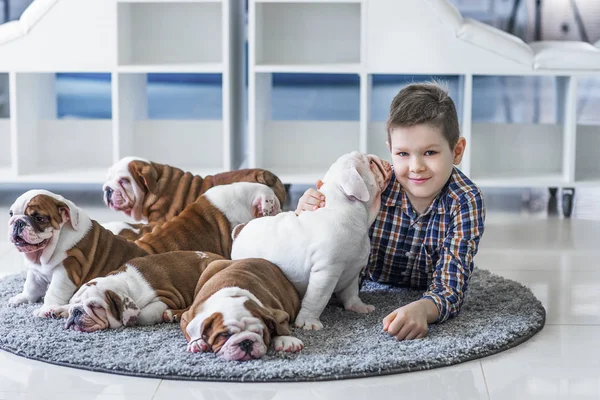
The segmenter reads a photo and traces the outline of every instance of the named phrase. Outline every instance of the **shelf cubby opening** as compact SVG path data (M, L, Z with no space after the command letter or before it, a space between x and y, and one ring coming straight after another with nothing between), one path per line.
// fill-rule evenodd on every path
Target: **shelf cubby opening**
M360 85L358 75L320 74L259 74L258 81L262 82L257 92L257 111L265 115L265 119L257 118L257 150L260 155L258 166L271 170L290 183L311 182L323 176L331 164L342 154L359 149L359 134L360 128L359 117Z
M15 110L16 129L17 173L25 179L33 179L57 181L96 182L103 179L107 168L112 162L112 124L110 110L110 80L98 85L104 89L83 94L62 84L65 76L53 73L17 73L15 81L17 92ZM58 104L64 101L82 102L80 112L60 116ZM109 103L109 111L101 104ZM98 107L92 106L99 97Z
M371 88L369 108L369 121L367 137L367 153L374 154L386 160L391 161L390 153L386 144L387 138L386 122L388 118L391 103L398 92L408 85L413 83L430 82L434 81L446 87L457 108L459 119L462 114L462 104L460 100L460 92L459 77L455 75L442 76L436 75L405 75L377 74L371 76Z
M564 180L564 155L565 127L563 123L564 105L557 101L563 96L556 93L559 87L558 77L508 76L473 76L473 83L471 139L469 144L471 157L471 170L470 177L477 183L483 185L503 183L508 186L535 185L556 185ZM492 91L484 89L490 86L490 80L494 80L499 90Z
M119 118L120 156L133 155L157 162L174 165L186 170L202 175L220 172L225 168L222 76L210 74L162 74L120 73L119 78L120 101L119 106Z
M315 2L294 3L282 2L255 3L255 18L254 25L256 40L256 65L343 65L360 64L361 60L360 52L361 30L361 4L354 2L319 3Z
M159 66L174 65L219 64L223 62L222 46L223 42L222 33L222 4L218 2L203 2L199 3L181 2L158 3L154 2L118 3L118 65Z
M600 78L596 77L580 77L578 84L577 113L575 171L575 180L579 183L600 183L600 157L596 154L600 148L600 115L597 110L600 110L600 96L598 96L598 89L600 86Z
M9 90L9 78L8 73L0 73L0 143L2 144L0 147L0 171L7 171L11 169L11 140L10 117Z

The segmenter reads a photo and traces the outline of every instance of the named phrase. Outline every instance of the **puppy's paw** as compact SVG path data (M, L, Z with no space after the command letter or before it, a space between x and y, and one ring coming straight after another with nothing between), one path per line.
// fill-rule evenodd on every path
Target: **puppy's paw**
M8 304L13 305L17 305L27 303L31 303L32 301L26 296L22 293L21 293L14 296L9 299Z
M281 352L291 352L293 353L301 351L304 347L303 342L299 339L295 337L289 336L278 336L273 339L273 346L276 351Z
M346 310L364 314L372 312L376 309L373 305L368 305L361 302L357 302L344 307Z
M68 316L68 312L65 306L55 305L43 305L42 307L35 309L32 313L33 316L43 318L60 318Z
M187 351L192 353L205 352L208 350L208 345L201 339L196 339L196 340L189 342L187 347Z
M280 206L279 201L275 195L271 193L262 193L257 196L253 202L254 214L255 218L266 216L270 216L278 214L280 211Z
M302 328L306 330L319 330L323 329L323 325L319 319L313 317L307 316L300 312L295 320L295 327Z
M175 322L179 322L180 320L181 314L175 313L172 309L168 309L163 312L162 317L163 321L169 323Z

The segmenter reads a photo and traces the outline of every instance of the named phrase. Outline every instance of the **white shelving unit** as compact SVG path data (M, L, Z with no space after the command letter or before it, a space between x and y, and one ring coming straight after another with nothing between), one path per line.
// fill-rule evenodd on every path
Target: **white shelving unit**
M202 175L238 168L242 161L243 151L241 147L243 92L243 3L238 0L85 0L60 0L50 8L37 25L21 38L0 45L0 86L4 75L9 80L10 110L8 117L0 117L0 183L102 183L109 166L124 156L134 155L148 158L158 162L170 163ZM222 117L214 120L160 120L148 118L147 76L151 73L175 73L221 74ZM112 118L101 120L79 119L58 119L55 81L57 72L88 72L111 73Z
M458 93L452 94L460 111L461 131L469 143L460 168L481 186L566 187L600 184L600 159L594 154L600 146L600 127L580 124L576 121L578 80L587 76L598 76L600 69L586 71L536 70L488 50L457 40L456 35L438 19L427 1L421 0L267 0L249 0L249 166L269 168L287 183L314 184L316 179L321 178L332 161L345 152L356 149L389 159L384 121L373 120L371 114L372 82L377 74L410 75L442 75L459 77ZM270 114L272 90L272 73L311 73L358 74L360 81L360 119L356 121L273 121ZM473 94L473 79L481 76L541 76L556 80L556 121L545 124L517 123L513 124L472 122Z

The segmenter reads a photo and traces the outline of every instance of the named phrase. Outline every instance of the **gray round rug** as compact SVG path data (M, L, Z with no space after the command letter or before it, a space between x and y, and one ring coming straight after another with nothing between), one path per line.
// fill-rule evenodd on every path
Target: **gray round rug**
M376 311L368 315L355 314L333 305L328 306L321 317L326 329L319 331L305 331L297 329L292 333L304 341L305 349L296 354L278 354L271 352L261 359L244 362L223 361L212 354L194 354L186 352L186 342L177 324L163 324L150 327L124 328L87 334L63 329L64 321L35 318L30 314L39 304L8 306L7 300L22 289L24 275L10 276L0 280L0 348L20 356L60 365L97 371L136 376L171 379L262 382L267 381L305 381L355 378L422 370L451 365L497 353L520 344L542 329L545 322L545 310L529 289L518 283L498 276L484 270L476 269L460 316L439 325L431 325L429 335L424 339L399 342L382 331L382 318L401 305L420 298L422 292L396 288L366 282L361 296L365 303L376 305Z

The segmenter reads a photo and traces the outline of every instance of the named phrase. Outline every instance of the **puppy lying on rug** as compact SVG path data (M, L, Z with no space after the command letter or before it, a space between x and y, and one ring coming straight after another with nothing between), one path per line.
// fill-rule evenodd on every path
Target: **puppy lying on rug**
M70 300L69 315L65 328L79 331L88 332L124 326L143 325L150 325L173 320L191 306L198 281L202 273L212 261L222 259L224 257L211 253L188 251L178 251L132 259L120 268L107 276L94 279L83 285Z
M268 186L258 183L239 182L231 184L216 186L208 190L193 203L188 205L180 214L137 240L135 244L149 253L154 254L183 250L196 251L206 251L214 253L230 258L232 242L231 235L232 228L238 224L245 223L254 218L278 214L280 210L279 200Z
M373 311L373 307L362 302L358 295L360 270L367 264L370 248L368 232L379 211L381 194L392 176L390 164L374 156L353 152L342 156L330 167L325 176L320 190L327 198L326 206L313 212L302 213L298 216L293 212L282 213L276 216L254 220L242 227L236 227L233 234L238 234L233 243L232 259L259 257L276 263L302 296L302 307L295 321L296 326L308 329L321 329L320 316L334 291L346 309L361 313Z
M117 211L122 211L137 221L145 221L146 225L132 227L125 223L113 224L107 227L117 234L122 234L129 239L134 240L149 232L155 227L175 217L211 187L238 182L253 182L265 184L271 188L277 197L280 204L284 204L286 195L284 186L277 176L266 170L260 169L246 169L199 177L172 166L152 162L136 157L126 157L115 164L109 169L107 180L103 185L104 195L104 200L107 206Z
M22 195L10 206L9 238L19 252L23 253L28 269L23 291L9 300L10 304L33 303L44 297L44 305L34 311L34 315L42 317L55 316L66 316L66 305L73 294L81 285L93 278L105 275L132 258L143 256L148 253L144 250L105 229L97 222L89 218L82 209L61 196L45 190L31 190Z
M297 292L278 267L264 259L246 259L237 261L221 260L212 262L202 274L198 283L193 304L181 317L181 328L188 342L188 352L212 352L225 359L242 361L263 357L271 342L276 351L297 352L303 348L303 343L297 338L290 336L289 323L293 321L300 308L300 299Z
M17 249L24 254L28 272L23 292L10 300L11 304L35 302L44 296L44 305L33 314L42 317L63 317L67 315L67 305L71 297L80 286L94 278L104 276L120 267L133 258L155 253L178 250L195 250L206 249L229 256L231 249L231 226L246 222L257 216L268 215L279 211L278 201L270 188L262 184L242 182L215 187L209 190L180 217L176 218L157 231L146 235L138 245L112 233L90 218L72 202L51 192L40 190L27 192L18 198L10 208L9 237Z

